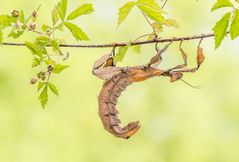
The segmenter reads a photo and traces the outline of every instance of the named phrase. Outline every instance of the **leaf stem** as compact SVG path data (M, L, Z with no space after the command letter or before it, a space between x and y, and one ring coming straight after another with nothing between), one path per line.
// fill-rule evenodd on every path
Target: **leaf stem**
M165 7L168 1L169 0L165 0L164 3L161 8L162 9Z
M48 34L35 30L28 28L28 31L34 32L40 35L44 35L49 36Z
M144 17L145 18L152 29L155 36L156 39L157 37L157 35L155 30L151 23L143 11L142 13Z
M133 41L131 42L135 42L142 38L147 36L151 36L155 34L150 33L152 34L145 34L137 38Z

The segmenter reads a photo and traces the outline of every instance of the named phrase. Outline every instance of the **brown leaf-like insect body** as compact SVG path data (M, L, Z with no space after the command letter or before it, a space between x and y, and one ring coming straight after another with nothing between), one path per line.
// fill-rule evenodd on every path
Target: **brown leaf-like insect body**
M119 98L121 94L126 88L128 86L132 83L141 81L145 80L154 76L160 76L163 71L153 68L149 68L145 71L143 67L130 67L125 69L125 73L121 73L117 75L115 75L110 79L106 81L105 82L98 98L99 108L99 115L101 119L105 129L112 134L118 137L122 138L127 139L132 136L139 130L140 126L139 121L132 122L130 123L126 126L122 128L120 125L120 121L118 117L118 111L116 110L116 106Z
M111 133L112 134L118 137L127 139L131 136L133 135L139 130L140 126L138 121L129 123L128 125L122 128L120 125L121 122L117 116L118 112L116 109L116 106L119 96L120 98L121 92L125 90L127 86L131 84L132 83L125 78L125 74L121 74L115 76L111 79L105 82L103 86L98 99L99 107L99 115L101 119L105 129Z
M120 126L120 122L116 108L117 103L119 98L121 94L126 88L126 87L135 82L143 81L156 76L161 76L170 77L170 82L175 82L183 77L183 73L190 72L195 72L203 62L204 58L203 54L202 49L198 49L198 53L197 60L198 65L196 68L188 69L184 69L185 66L187 66L187 56L181 47L180 43L180 49L184 62L184 63L176 66L172 68L165 70L158 69L157 67L162 60L161 54L166 51L171 42L162 49L163 50L158 50L155 56L151 59L149 63L144 65L133 67L118 67L113 65L112 57L108 54L104 55L95 62L93 68L92 73L99 78L105 80L104 84L98 98L99 110L99 115L103 124L105 129L112 134L117 137L127 139L134 135L140 128L139 121L129 123L127 126L123 127Z

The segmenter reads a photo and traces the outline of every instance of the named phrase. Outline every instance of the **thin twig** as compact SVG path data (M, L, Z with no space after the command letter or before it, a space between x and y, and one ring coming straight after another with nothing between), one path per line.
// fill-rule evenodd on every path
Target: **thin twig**
M169 0L165 0L164 3L161 8L162 10L164 8L168 1Z
M155 34L150 33L152 34L145 34L137 38L133 41L131 42L135 42L142 38L147 36L151 36Z
M157 34L154 28L151 23L143 11L142 13L144 17L145 18L152 29L154 33L155 37L156 38L157 38Z
M48 34L35 30L28 28L28 31L34 32L40 35L50 36Z
M199 48L204 38L201 38L198 44L198 48Z
M92 44L88 45L78 44L60 44L60 47L64 47L79 48L103 48L120 47L127 46L130 44L131 46L138 45L148 44L157 43L157 42L159 43L174 42L190 40L195 40L205 38L213 37L216 36L212 33L208 34L206 34L193 36L183 37L177 37L161 39L148 40L144 41L133 42L129 43L129 42L118 43L100 44ZM23 43L4 42L3 42L2 45L9 46L25 46L25 44ZM50 46L52 45L48 45L46 46Z

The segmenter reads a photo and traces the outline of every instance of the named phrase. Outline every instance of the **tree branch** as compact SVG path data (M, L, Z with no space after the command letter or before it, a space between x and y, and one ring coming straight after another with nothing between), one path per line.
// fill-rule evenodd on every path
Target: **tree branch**
M208 34L204 34L192 36L184 37L176 37L160 39L149 40L133 42L112 43L106 44L92 44L88 45L78 44L60 44L60 47L64 47L79 48L106 48L117 47L121 47L130 45L132 46L136 45L140 45L156 43L174 42L183 41L187 41L200 39L205 38L213 37L216 36L212 33ZM18 43L6 42L1 43L6 46L25 46L25 44L23 43ZM50 45L49 45L47 46L52 46Z

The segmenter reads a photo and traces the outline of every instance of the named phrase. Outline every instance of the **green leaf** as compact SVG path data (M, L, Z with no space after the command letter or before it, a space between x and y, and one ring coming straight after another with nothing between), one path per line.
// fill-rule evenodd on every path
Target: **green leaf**
M239 37L239 10L236 10L234 16L233 15L233 19L230 29L230 33L232 40L236 38L238 35Z
M43 46L39 46L39 48L42 54L47 54L47 51L45 47Z
M64 24L62 23L60 24L59 25L54 28L61 31L63 31Z
M48 81L48 85L51 91L58 96L59 96L59 94L56 86L53 84L49 82Z
M119 15L118 22L118 26L123 22L130 12L135 5L135 2L129 2L127 3L119 9Z
M67 65L55 64L54 63L54 68L52 72L56 74L58 74L70 66Z
M36 44L38 46L43 46L43 47L47 45L48 43L49 45L49 38L45 36L40 36L35 39L34 44Z
M231 16L231 13L229 12L225 14L216 24L213 29L215 36L215 48L218 48L220 45L223 39L226 35L228 26L229 25L229 21Z
M153 27L156 33L164 32L163 31L163 24L159 22L154 22L153 24L152 22L152 27Z
M52 11L52 21L54 27L55 25L58 21L60 18L56 8L55 7Z
M137 5L141 11L147 15L150 19L158 22L162 22L163 24L164 20L164 16L161 14L163 13L158 4L153 0L138 0Z
M51 29L51 27L47 25L43 24L42 27L42 31L46 32L48 29Z
M137 3L137 4L142 5L148 6L150 8L161 13L163 12L161 8L157 3L155 0L138 0Z
M3 33L1 29L0 32L0 46L3 42Z
M48 65L53 65L54 66L53 73L57 74L61 72L67 68L71 66L66 65L58 64L54 62L53 61L48 59L49 60L45 60L45 63Z
M69 15L67 18L67 20L71 20L76 18L82 15L84 15L92 13L94 10L92 4L85 4L79 7L71 13Z
M131 46L133 51L138 54L141 53L141 46L139 45L133 45L135 46Z
M161 13L157 12L156 12L153 10L152 10L146 6L144 6L140 5L139 8L152 20L159 22L164 22L164 18Z
M83 32L81 28L80 28L76 25L69 22L64 22L64 25L70 30L72 34L75 38L77 41L82 40L89 40L88 36Z
M172 19L166 19L164 23L166 25L171 27L178 28L180 27L176 20Z
M13 30L9 33L8 37L11 37L15 39L19 38L24 32L24 30L19 30L15 31Z
M25 23L25 18L23 9L22 11L21 9L19 18L20 22Z
M48 101L48 87L46 83L45 86L39 97L39 98L41 105L43 108L44 109Z
M120 62L122 62L128 49L128 46L123 46L125 47L120 47L117 54L114 56L114 61L115 63Z
M212 8L211 11L214 11L220 8L227 7L233 7L233 4L228 0L217 0L217 1Z
M32 67L36 67L36 66L40 65L41 61L42 60L35 57L34 58L32 63Z
M11 16L7 15L0 15L0 26L3 28L11 26L11 24L16 22L17 20L17 19Z
M65 19L67 6L67 0L62 0L57 4L56 8L62 21Z
M45 36L40 36L36 38L34 42L34 43L38 48L42 54L47 54L47 51L45 47L47 47L45 46L49 44L49 38Z
M38 82L38 91L40 91L46 83L42 82Z
M54 52L58 52L59 54L60 50L60 47L57 41L56 40L52 40L51 42L51 46L52 46Z
M39 48L34 44L30 42L25 42L26 47L31 50L33 55L39 55L37 56L42 57L42 54Z
M45 60L45 63L48 65L53 65L57 64L53 61L49 59Z

